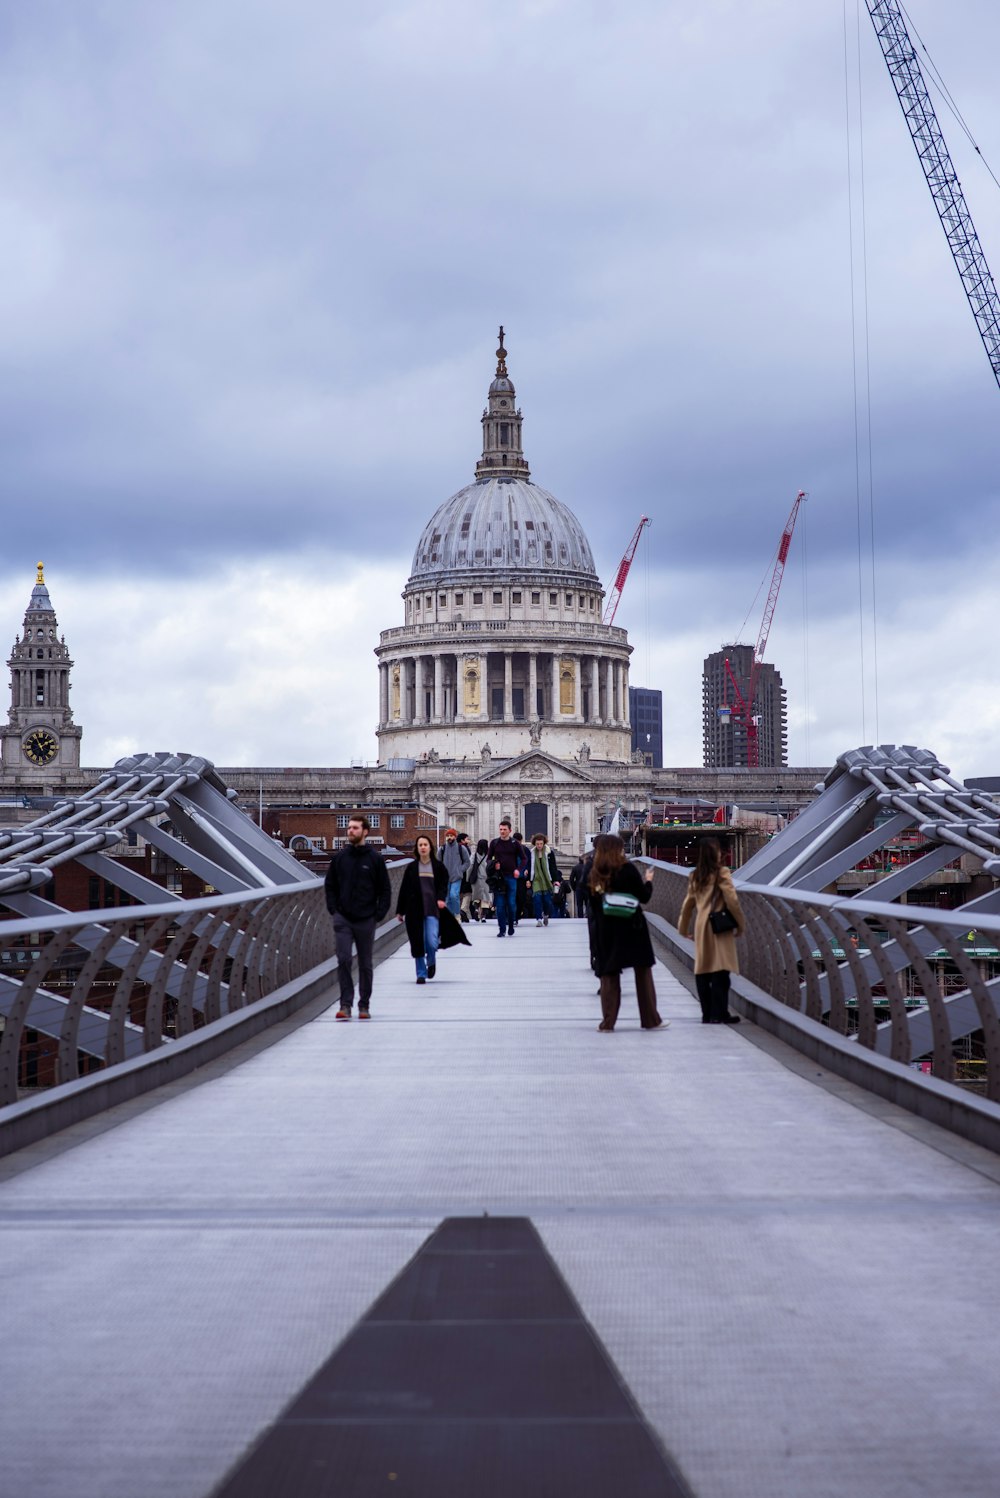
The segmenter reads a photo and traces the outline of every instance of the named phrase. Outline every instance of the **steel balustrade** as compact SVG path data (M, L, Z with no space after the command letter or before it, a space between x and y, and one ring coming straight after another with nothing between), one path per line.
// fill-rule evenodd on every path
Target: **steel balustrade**
M18 1067L25 1030L40 1030L57 1040L57 1082L72 1082L95 1065L107 1067L148 1052L257 1002L312 972L334 957L333 930L320 877L290 887L64 916L48 921L0 920L0 942L6 951L35 951L22 976L3 974L3 1030L0 1036L0 1107L15 1102L19 1096ZM55 994L47 984L65 989L67 958L87 953L68 994ZM127 939L129 955L123 966L115 966L112 955ZM388 869L394 900L403 864Z
M38 800L34 821L0 831L0 951L0 1106L16 1103L28 1030L56 1044L55 1082L67 1085L94 1071L104 1072L183 1039L300 981L300 993L320 980L334 952L332 924L325 906L323 882L241 810L209 760L191 755L159 753L124 758L89 792L75 799ZM202 883L206 897L186 900L162 886L129 859L114 859L126 838L145 844ZM58 866L73 861L101 880L118 903L78 913L54 902ZM401 873L398 865L388 870L394 891Z
M974 1028L982 1031L985 1067L984 1090L987 1100L1000 1104L1000 1025L996 1005L1000 978L986 978L969 950L970 921L967 912L850 898L742 883L737 870L735 881L748 928L738 947L741 975L768 995L807 1018L907 1067L926 1056L935 1079L955 1082L955 1044ZM653 862L656 873L650 910L676 929L690 870ZM975 932L1000 949L1000 916L976 915ZM949 967L965 987L958 996L945 985ZM903 1000L908 987L923 1001L916 1013ZM926 1050L918 1048L914 1034L926 1037ZM956 1003L964 994L969 998L966 1006Z

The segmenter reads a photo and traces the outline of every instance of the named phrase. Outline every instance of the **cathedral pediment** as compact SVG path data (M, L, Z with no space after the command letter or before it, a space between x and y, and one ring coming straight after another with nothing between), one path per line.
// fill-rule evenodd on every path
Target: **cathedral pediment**
M479 778L479 784L510 785L520 785L527 781L540 783L593 785L592 777L577 765L569 763L537 750L533 750L521 756L485 771Z

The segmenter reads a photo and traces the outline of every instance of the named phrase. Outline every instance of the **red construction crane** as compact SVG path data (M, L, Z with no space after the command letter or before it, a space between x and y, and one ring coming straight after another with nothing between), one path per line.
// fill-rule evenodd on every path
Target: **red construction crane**
M736 705L736 716L743 724L746 736L748 767L755 768L759 766L758 723L753 712L753 707L759 673L773 618L788 553L800 505L807 496L805 491L799 490L780 540L769 592L755 648L746 697L741 692L728 658L725 659L725 670L732 688Z
M628 547L619 565L614 582L609 592L602 623L609 625L613 622L622 593L643 529L651 523L649 517L643 515Z

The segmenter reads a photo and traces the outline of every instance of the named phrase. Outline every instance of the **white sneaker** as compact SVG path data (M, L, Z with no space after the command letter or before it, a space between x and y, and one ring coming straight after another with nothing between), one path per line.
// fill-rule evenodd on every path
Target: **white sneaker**
M542 920L538 919L537 921L536 919L536 926L537 928L541 928L543 924Z
M546 915L543 920L542 925L547 926L549 921L549 917Z

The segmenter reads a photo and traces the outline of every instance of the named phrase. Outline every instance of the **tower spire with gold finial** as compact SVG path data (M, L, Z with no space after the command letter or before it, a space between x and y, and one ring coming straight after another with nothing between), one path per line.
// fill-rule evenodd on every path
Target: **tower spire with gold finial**
M522 415L515 403L515 388L507 373L504 327L500 324L496 374L489 387L488 404L482 416L483 438L483 451L475 470L476 478L480 481L493 478L504 480L515 479L530 480L530 470L522 451L521 440Z
M44 783L37 777L79 770L81 730L74 722L70 701L72 661L64 639L58 635L58 623L45 580L44 563L36 563L36 578L26 609L22 634L16 639L8 664L12 688L7 723L0 728L0 762L4 771L28 776L36 787Z

